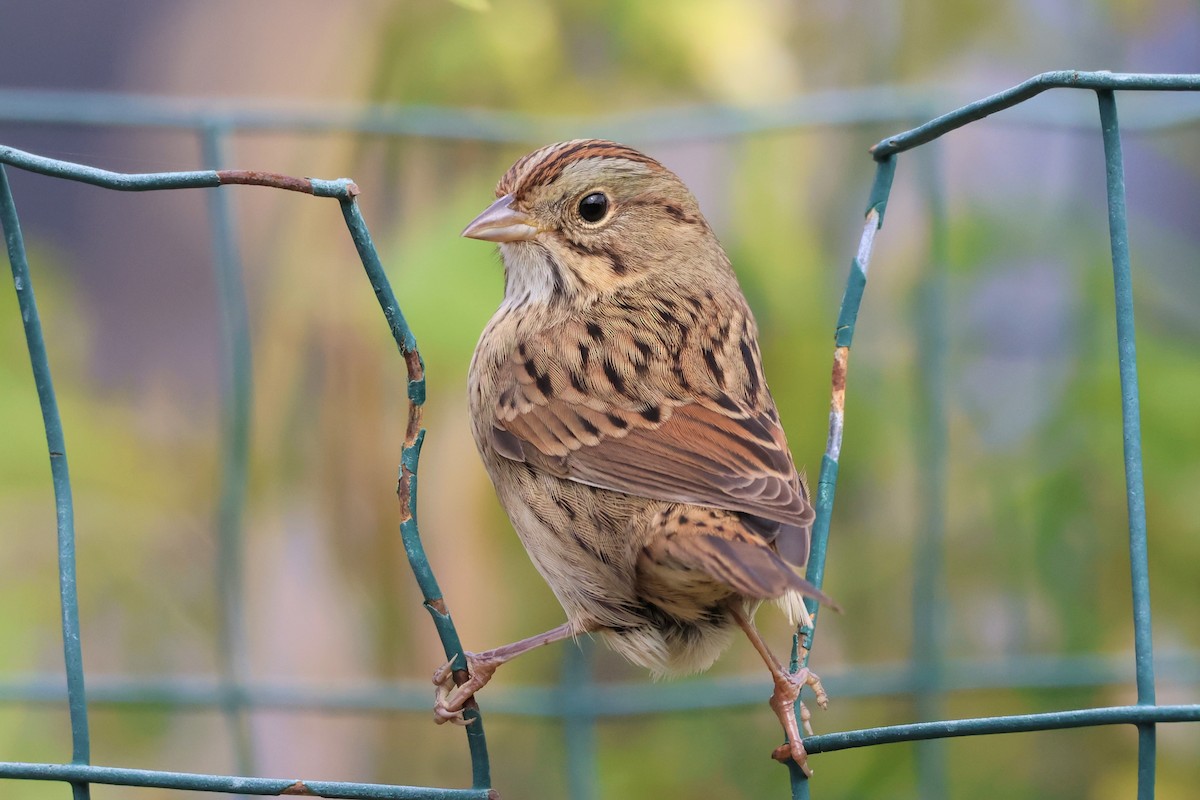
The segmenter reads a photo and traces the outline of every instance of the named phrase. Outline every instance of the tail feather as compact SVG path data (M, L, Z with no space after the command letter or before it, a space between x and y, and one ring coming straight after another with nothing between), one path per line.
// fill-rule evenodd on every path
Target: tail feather
M779 599L791 591L816 599L823 604L837 609L837 603L799 575L771 549L762 543L707 534L671 536L664 541L666 554L682 563L701 569L728 585L738 593L757 600Z

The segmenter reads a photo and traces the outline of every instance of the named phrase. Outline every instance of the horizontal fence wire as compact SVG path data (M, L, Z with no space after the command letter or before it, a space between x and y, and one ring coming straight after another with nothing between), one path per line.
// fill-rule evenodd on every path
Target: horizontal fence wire
M87 786L90 782L118 786L275 796L309 796L355 800L494 800L495 793L485 789L450 789L333 781L313 781L130 769L78 764L54 764L3 762L0 766L0 779L70 781L73 786Z
M936 683L925 669L901 663L823 672L822 681L833 696L846 699L906 695L935 690L958 693L1005 688L1036 691L1114 687L1131 684L1136 678L1133 665L1120 656L1017 656L993 660L947 660L941 663ZM488 712L508 716L536 718L577 716L601 718L630 717L702 709L727 709L761 705L764 683L740 677L725 677L656 684L640 682L569 683L540 686L488 685ZM358 682L346 688L248 680L240 685L238 695L247 709L354 713L429 712L430 693L428 680ZM214 679L89 676L86 689L90 707L148 707L172 709L204 709L219 706L222 686ZM40 674L0 681L0 703L62 704L67 699L66 689L61 680ZM1179 684L1200 684L1200 655L1158 651L1155 660L1156 675Z
M301 133L343 132L500 142L541 142L587 131L645 142L744 136L822 126L915 121L933 114L935 91L884 88L803 97L762 110L695 108L588 119L426 108L354 107L314 108L188 104L134 96L0 90L0 121L179 128L198 132L208 170L128 175L64 162L0 146L0 164L126 192L258 184L336 199L409 372L410 415L400 467L401 535L449 659L461 659L461 646L422 548L416 526L416 469L424 432L420 426L424 388L423 365L356 204L355 184L222 168L225 142L234 133L274 130ZM122 769L88 765L86 712L88 702L222 708L236 740L247 708L354 710L428 710L428 684L366 684L343 690L255 684L239 668L239 621L232 604L222 612L222 672L218 681L94 679L84 695L77 614L73 581L73 540L65 450L51 431L57 416L48 364L30 336L30 354L46 420L58 506L67 689L75 748L72 765L0 763L0 777L66 781L81 798L92 782L250 794L312 794L331 797L457 798L490 796L490 775L482 724L476 708L468 709L473 788L461 790L253 778ZM1122 372L1137 654L1133 668L1113 658L1022 657L984 664L945 660L934 651L933 661L826 675L828 687L843 697L912 693L929 697L961 689L1022 686L1052 688L1122 684L1133 677L1140 692L1135 706L917 723L805 737L811 754L892 742L1097 725L1132 724L1139 728L1139 798L1152 797L1154 723L1200 720L1200 705L1155 706L1140 460L1129 419L1136 420L1136 360L1132 352L1132 296L1121 297L1129 272L1127 240L1114 226L1112 234ZM809 579L821 585L843 433L846 368L876 231L881 227L898 154L1000 110L1014 123L1092 129L1095 117L1068 106L1019 104L1051 88L1084 88L1100 95L1109 179L1110 222L1123 227L1125 217L1114 90L1200 90L1200 76L1064 72L1044 74L879 143L871 151L879 164L858 253L852 265L835 336L834 386L828 443L815 493L817 512ZM564 718L573 797L594 797L595 720L608 717L760 703L763 683L744 679L709 679L667 686L592 684L586 658L570 659L559 686L489 691L487 705L498 713ZM242 429L251 391L248 362L240 365L231 343L245 343L244 301L227 197L216 191L209 204L226 327L225 476L217 518L222 536L221 585L239 591ZM1200 121L1200 97L1182 94L1180 103L1142 107L1126 130L1157 130ZM4 178L3 222L19 298L34 299L15 207ZM62 702L62 682L34 677L0 682L0 701ZM1158 654L1158 671L1193 683L1200 674L1196 653ZM807 659L815 631L798 633L792 666ZM929 420L938 415L936 361L923 367L932 375ZM809 781L791 769L792 797L808 797ZM937 594L914 600L914 614L937 608ZM248 740L238 768L253 768ZM931 580L940 579L937 563L923 567ZM921 551L937 553L937 531ZM932 495L925 515L937 514L938 498Z
M198 130L215 125L232 132L281 132L312 135L347 132L393 137L413 137L454 141L530 144L577 136L584 132L644 143L694 141L832 127L911 124L929 118L947 106L964 105L978 95L975 91L935 84L924 86L881 86L809 93L761 107L685 106L610 115L574 116L421 106L320 103L316 105L277 102L190 100L115 93L0 89L0 122ZM1050 104L1009 107L1006 123L1058 129L1092 129L1096 119L1087 108ZM1124 124L1126 131L1155 131L1192 123L1200 118L1200 98L1184 95L1170 105L1147 103L1139 106L1136 118ZM1046 76L1088 75L1097 73L1055 72Z

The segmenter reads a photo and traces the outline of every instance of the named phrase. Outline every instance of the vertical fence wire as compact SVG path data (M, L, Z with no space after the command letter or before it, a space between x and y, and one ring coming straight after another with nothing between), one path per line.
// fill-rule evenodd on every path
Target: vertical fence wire
M1097 91L1105 156L1109 227L1114 285L1119 373L1120 379L1124 461L1125 465L1136 672L1137 704L1155 706L1155 689L1148 558L1148 539L1145 506L1132 280L1128 234L1123 157L1115 96L1111 89ZM1154 795L1156 730L1153 722L1138 724L1138 800L1151 800Z
M935 144L915 154L920 183L928 205L930 250L923 273L919 278L913 305L915 310L917 412L914 427L918 472L918 506L913 565L912 616L913 632L911 663L916 687L914 705L917 719L926 720L941 718L943 709L946 611L944 583L944 544L946 524L948 435L946 407L947 309L947 225L940 148ZM940 800L948 795L946 745L943 740L928 740L915 745L917 781L923 800Z
M879 161L867 206L864 225L858 249L852 261L835 328L835 348L831 379L831 401L828 438L820 469L814 506L815 516L812 532L812 546L805 578L818 588L822 587L833 504L835 494L845 421L845 396L849 354L859 310L866 285L870 259L876 233L881 227L895 171L896 159L890 158ZM800 626L793 644L791 670L807 665L813 642L819 606L813 598L804 598L813 624ZM789 759L787 763L793 800L809 800L809 779L795 762Z
M463 647L440 588L424 551L417 525L417 469L425 432L421 426L425 391L424 365L413 334L397 301L355 198L357 188L338 198L344 219L372 287L408 370L409 417L402 453L397 491L402 507L401 535L411 567L425 599L424 603L439 633L446 657L455 664L454 680L461 684L468 677ZM490 764L482 717L473 698L463 711L472 768L472 787L485 791L491 787Z
M252 731L244 696L244 684L248 671L243 555L244 541L243 531L247 488L253 391L252 354L247 301L243 279L243 269L235 238L230 192L216 189L206 192L213 248L213 263L221 321L222 363L222 419L220 484L217 511L217 539L218 665L220 706L230 732L235 763L239 774L253 774L255 761ZM204 167L215 171L226 167L227 130L211 124L200 133Z
M4 165L0 163L0 222L3 226L9 260L46 434L56 506L57 544L62 633L72 745L72 765L88 764L90 760L89 728L82 651L77 584L74 508L63 426L56 398L43 331L17 211ZM85 781L72 781L73 800L88 800L91 790Z
M563 705L563 734L570 800L595 800L598 795L599 772L596 761L596 718L590 701L578 702L581 690L595 685L593 669L593 642L585 637L576 643L567 642L558 687L559 702Z

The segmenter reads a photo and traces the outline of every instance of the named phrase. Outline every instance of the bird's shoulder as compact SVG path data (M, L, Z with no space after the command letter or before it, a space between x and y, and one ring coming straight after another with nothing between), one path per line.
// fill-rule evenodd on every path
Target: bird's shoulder
M527 399L535 404L553 397L590 406L601 400L620 409L640 410L652 405L676 406L704 400L753 412L774 412L774 405L764 378L756 322L739 289L718 284L687 286L668 284L612 293L560 315L516 311L494 321L482 339L476 359L494 363L499 390L532 387ZM510 402L504 402L511 413L519 409Z

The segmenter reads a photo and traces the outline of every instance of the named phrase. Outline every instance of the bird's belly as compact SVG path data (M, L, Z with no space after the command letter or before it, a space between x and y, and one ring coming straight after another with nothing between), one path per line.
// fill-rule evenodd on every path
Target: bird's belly
M524 469L524 465L501 465L495 481L500 500L534 565L555 594L571 622L581 630L597 630L610 647L630 661L651 670L655 677L706 670L728 645L735 625L728 611L730 592L707 576L696 573L694 586L682 574L648 576L638 563L649 519L666 504L605 491Z
M572 623L580 630L596 630L611 649L658 677L699 672L707 669L728 646L735 625L728 611L729 592L705 577L691 587L676 579L665 592L645 583L645 575L638 572L635 557L600 556L601 550L576 528L555 524L544 509L519 501L506 505L511 521L536 568L551 588Z
M569 620L579 628L622 627L641 623L640 604L636 590L636 559L628 533L630 515L629 498L619 495L609 498L597 495L597 490L549 476L526 472L520 477L507 476L495 481L499 498L532 562L564 608ZM523 465L513 465L512 470L522 472Z
M691 620L684 620L662 612L653 606L646 606L650 612L639 626L619 629L609 629L601 632L606 644L628 660L650 670L655 678L700 672L709 668L730 643L736 624L726 606L715 607L705 616Z

